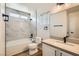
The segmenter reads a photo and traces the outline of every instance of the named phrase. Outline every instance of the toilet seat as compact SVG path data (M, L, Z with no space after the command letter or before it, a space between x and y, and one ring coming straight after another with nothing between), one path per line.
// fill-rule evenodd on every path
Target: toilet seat
M37 45L39 44L35 43L30 43L29 45L29 49L33 49L37 48Z
M39 45L35 43L31 43L30 45L29 43L29 55L32 55L38 52L38 46L36 45Z

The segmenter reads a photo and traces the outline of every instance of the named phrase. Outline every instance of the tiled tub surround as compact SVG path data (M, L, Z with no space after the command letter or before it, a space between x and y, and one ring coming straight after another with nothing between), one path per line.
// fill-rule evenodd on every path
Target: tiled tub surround
M30 36L31 31L29 30L31 29L30 26L30 21L29 20L25 20L19 19L12 17L14 18L10 17L13 19L11 19L7 22L6 23L6 40L8 41L21 39L25 38L29 38Z
M27 38L30 36L31 30L30 31L31 27L31 21L29 19L30 15L27 13L23 12L13 9L12 9L8 7L6 7L6 14L10 15L9 16L9 20L10 21L6 22L6 39L7 41L16 40L20 39Z
M30 13L24 12L17 10L7 7L6 8L6 14L9 15L9 20L10 21L6 22L6 36L7 34L6 39L7 41L16 40L30 37L30 34L33 33L33 37L36 37L36 15L35 11L34 13L30 15ZM32 20L29 19L32 18Z

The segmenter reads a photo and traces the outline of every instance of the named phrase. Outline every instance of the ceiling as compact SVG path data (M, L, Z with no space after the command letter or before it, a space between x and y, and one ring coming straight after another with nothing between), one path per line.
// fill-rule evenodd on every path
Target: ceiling
M21 5L23 5L32 10L38 10L41 11L39 10L46 11L50 11L55 5L56 7L56 3L21 3Z
M79 4L71 4L69 3L68 5L68 3L60 7L57 6L56 3L8 3L7 6L15 9L18 10L26 12L31 13L31 14L36 13L37 10L38 14L40 14L51 13L49 12L53 13L60 12L58 11L64 10L73 6L78 5L79 5Z

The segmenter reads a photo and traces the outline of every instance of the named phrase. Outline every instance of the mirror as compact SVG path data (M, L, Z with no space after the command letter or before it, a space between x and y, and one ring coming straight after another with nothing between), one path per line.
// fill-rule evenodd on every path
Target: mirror
M78 39L79 37L79 6L77 6L72 8L71 8L67 10L68 14L68 31L70 38L75 39L75 38Z
M66 16L67 12L65 11L61 11L63 12L60 12L53 14L50 15L50 37L52 38L56 37L54 38L64 38L66 36L67 32L67 14Z

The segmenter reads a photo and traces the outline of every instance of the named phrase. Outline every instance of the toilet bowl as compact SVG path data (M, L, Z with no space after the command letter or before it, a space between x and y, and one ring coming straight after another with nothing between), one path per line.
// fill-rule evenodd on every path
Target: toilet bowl
M40 37L36 37L35 39L32 39L32 42L34 40L36 42L34 43L30 43L29 46L29 55L32 55L38 52L38 46L41 42L41 38Z
M29 45L29 49L33 49L37 48L37 44L35 43L30 43Z
M29 55L32 55L36 53L37 51L38 53L38 44L34 43L30 43L29 46Z

